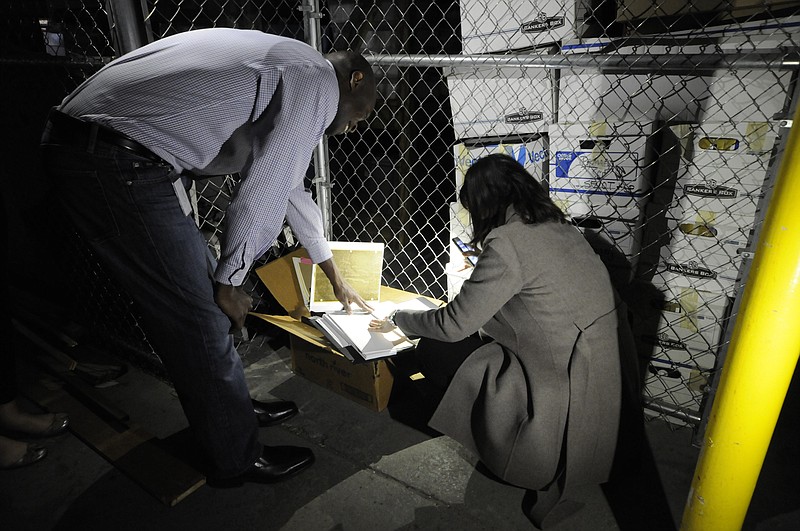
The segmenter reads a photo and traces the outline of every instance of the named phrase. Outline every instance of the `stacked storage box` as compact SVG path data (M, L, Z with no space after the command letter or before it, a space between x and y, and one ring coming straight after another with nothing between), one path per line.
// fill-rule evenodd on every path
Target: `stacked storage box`
M680 155L673 200L666 211L666 226L669 233L669 243L663 247L656 272L665 282L714 292L731 293L738 278L743 258L741 254L750 239L773 147L777 139L777 126L767 122L749 122L737 124L728 123L672 126L665 140L677 140Z
M683 73L664 71L622 73L611 70L562 68L558 78L540 69L511 67L457 68L448 72L456 137L465 144L456 148L456 161L482 155L472 152L476 139L508 139L508 135L541 134L551 159L545 173L553 200L571 217L601 255L611 271L626 270L616 278L628 281L638 267L638 277L647 276L648 298L638 310L635 331L641 354L648 358L647 394L673 407L698 413L724 332L732 294L744 260L741 252L748 243L762 196L762 188L777 130L768 124L784 118L792 71L716 69ZM718 57L727 53L769 52L798 45L800 39L786 33L800 30L799 18L775 19L782 2L667 2L657 6L647 1L558 0L495 2L488 0L461 0L461 24L464 54L517 53L559 43L561 55L601 51L622 56L682 54ZM603 7L613 6L617 23L639 33L640 43L615 48L605 31L594 32L598 24L608 30ZM469 233L468 218L458 204L451 205L451 236ZM672 159L668 144L653 158L650 148L659 135L673 139ZM730 25L694 29L710 18ZM451 265L463 262L457 250L451 246Z
M592 35L599 35L613 19L614 13L607 10L611 3L598 0L461 0L460 5L463 54L477 54L523 50Z
M597 122L591 123L551 124L549 137L551 154L549 177L550 197L579 227L610 269L625 271L624 276L629 280L635 269L640 249L643 209L651 188L650 175L652 160L649 141L654 124L633 122Z
M710 373L715 367L717 353L725 331L726 315L744 260L742 253L748 245L758 212L772 152L778 133L776 125L768 122L747 122L743 123L710 123L672 126L665 132L663 153L677 152L677 170L663 168L658 181L673 193L656 191L654 204L664 217L665 242L660 251L652 282L667 301L656 323L654 317L638 322L635 332L638 341L650 358L651 373L660 377L650 377L645 384L647 393L685 409L698 411L703 387L687 385L697 373ZM656 368L672 367L671 376L665 376Z
M565 71L560 80L561 98L558 109L560 121L594 120L687 122L768 121L783 111L786 93L791 81L791 71L771 72L739 69L735 71L721 70L700 75L646 74L611 74L577 70ZM677 40L670 44L626 46L615 51L621 55L693 54L708 55L746 51L774 51L774 46L786 41L776 37L753 35L738 35L713 44L701 45L687 45Z
M455 135L458 140L454 148L456 201L450 204L450 236L449 261L445 268L449 300L457 294L464 280L470 276L472 270L452 240L457 237L466 242L472 238L472 232L468 213L457 200L467 169L477 159L492 153L506 153L522 163L535 180L545 180L547 168L547 144L544 135L553 119L553 95L552 74L545 69L510 66L447 67L444 72L447 81ZM504 53L553 43L566 36L573 38L579 25L576 5L562 0L529 2L497 2L493 0L462 0L460 8L463 49L464 54Z
M661 282L654 280L649 290L641 290L645 299L636 317L636 338L641 350L648 352L647 366L646 395L688 411L697 412L715 363L715 353L723 337L723 324L727 316L729 301L725 294L708 292Z
M550 73L543 69L493 66L489 67L454 67L444 71L447 79L456 138L463 139L471 138L516 136L545 132L553 117L552 96L553 92Z

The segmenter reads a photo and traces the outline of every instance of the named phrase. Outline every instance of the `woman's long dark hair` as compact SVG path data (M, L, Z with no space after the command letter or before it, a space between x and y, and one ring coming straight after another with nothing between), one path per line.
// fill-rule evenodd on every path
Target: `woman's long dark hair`
M491 230L506 223L506 209L512 205L525 223L540 223L548 221L566 223L565 215L550 199L547 191L514 158L504 154L492 154L479 159L467 170L459 198L461 203L470 213L473 229L472 245L480 248Z

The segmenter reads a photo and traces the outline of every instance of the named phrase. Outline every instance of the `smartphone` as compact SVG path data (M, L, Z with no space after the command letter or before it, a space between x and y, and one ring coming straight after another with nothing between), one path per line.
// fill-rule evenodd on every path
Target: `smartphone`
M460 250L462 254L469 262L473 267L477 264L478 257L478 253L476 249L470 245L466 243L458 237L452 238L452 240Z

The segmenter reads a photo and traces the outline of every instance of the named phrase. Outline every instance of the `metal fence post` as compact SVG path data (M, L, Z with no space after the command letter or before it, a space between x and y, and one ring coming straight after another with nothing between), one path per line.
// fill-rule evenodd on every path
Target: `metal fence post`
M705 530L737 530L741 528L786 394L800 353L800 219L796 206L800 200L800 134L794 126L789 134L773 194L758 244L726 360L684 513L681 529L686 531ZM795 125L800 113L794 113Z
M315 176L313 182L316 188L316 200L322 214L324 233L327 239L331 239L332 229L331 198L331 187L328 144L327 137L323 136L314 151L314 162ZM302 7L304 18L304 30L307 43L318 51L322 52L321 35L321 16L318 0L303 0Z
M119 56L136 49L148 43L151 39L145 23L143 6L140 0L107 0L107 6L109 21L112 29L113 39L117 54Z

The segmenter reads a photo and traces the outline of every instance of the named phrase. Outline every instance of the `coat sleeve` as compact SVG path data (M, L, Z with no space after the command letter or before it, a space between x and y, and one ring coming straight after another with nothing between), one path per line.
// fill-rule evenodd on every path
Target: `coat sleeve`
M439 309L427 311L398 311L395 317L395 322L402 331L408 335L425 337L450 342L458 341L476 332L494 316L522 287L521 267L514 246L504 237L496 237L487 240L485 247L470 278L464 282L458 295L447 305Z

